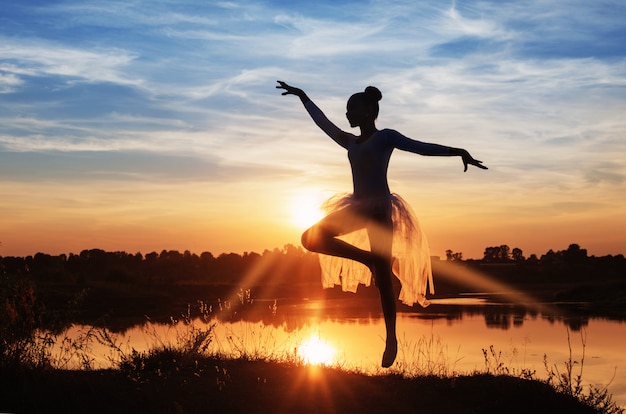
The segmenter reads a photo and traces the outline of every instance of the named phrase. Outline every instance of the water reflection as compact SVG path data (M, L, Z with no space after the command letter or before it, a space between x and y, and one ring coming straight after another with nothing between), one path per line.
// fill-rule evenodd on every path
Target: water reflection
M466 298L434 300L432 305L423 312L403 311L398 316L399 355L392 372L445 375L484 371L489 362L482 350L493 349L502 364L515 373L524 370L535 371L540 378L546 375L544 356L550 366L563 369L571 348L573 360L581 362L584 354L584 381L601 387L610 383L609 390L619 404L626 404L626 356L622 351L621 341L615 339L626 337L626 322L587 317L576 312L552 314L509 304L498 303L483 297ZM208 319L198 319L191 307L187 316L199 327L212 327L214 338L209 351L231 356L267 357L298 356L303 357L310 347L312 356L324 344L327 354L334 350L334 361L344 367L374 373L381 373L379 356L384 348L384 326L377 299L365 300L356 298L274 302L258 300L243 307L223 307L221 312L213 312ZM159 323L154 321L117 332L116 342L128 352L147 350L159 344L175 343L190 327L182 321ZM95 360L101 367L115 362L110 348L94 342L91 349ZM76 326L67 331L67 335L78 335L84 327Z
M584 304L572 304L564 305L546 304L527 306L500 302L485 294L470 296L432 299L430 307L418 309L400 305L398 312L406 317L430 320L462 321L466 317L483 317L487 327L505 330L523 325L526 321L541 317L554 323L558 322L564 324L572 331L578 331L587 326L591 317L584 312ZM223 322L244 320L251 322L260 322L270 326L285 326L288 331L298 330L313 318L317 320L342 321L353 319L381 318L380 304L377 297L343 297L339 298L330 298L307 300L257 300L244 306L234 306L214 314L214 317Z
M434 300L430 307L419 313L407 308L398 314L398 334L400 341L398 360L392 369L402 373L446 375L484 371L488 365L484 350L493 349L500 361L514 373L524 370L535 371L539 378L546 375L544 357L550 366L562 369L571 349L573 359L579 363L585 355L583 379L587 384L603 386L611 382L609 389L618 403L626 405L626 357L623 353L620 338L626 337L626 322L586 317L574 312L567 316L561 310L556 314L548 314L518 306L493 302L483 296L466 298ZM243 355L251 357L305 357L310 350L310 360L323 357L313 355L334 350L333 361L344 367L374 373L381 373L379 357L384 347L384 326L378 301L357 298L274 302L258 300L241 307L222 307L221 312L211 311L207 320L198 318L199 309L190 308L184 318L167 321L153 321L116 332L115 342L124 352L145 351L160 345L175 344L190 328L189 320L192 327L211 327L213 338L210 351L235 357ZM94 342L91 346L95 369L115 364L116 357L110 346ZM77 336L90 327L73 326L64 335ZM323 343L327 351L319 350Z

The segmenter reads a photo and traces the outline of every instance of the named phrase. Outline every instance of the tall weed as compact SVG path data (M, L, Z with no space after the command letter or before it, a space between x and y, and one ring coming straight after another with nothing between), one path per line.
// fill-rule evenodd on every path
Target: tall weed
M455 355L451 356L448 347L439 336L435 337L432 331L430 336L424 335L416 342L408 340L405 335L399 342L398 353L397 359L391 371L407 377L422 376L431 376L444 377L457 375L456 368L457 363L462 359L457 348Z
M485 363L484 373L495 375L507 375L544 382L560 393L572 396L595 410L600 414L623 414L624 410L613 400L608 388L612 380L605 386L601 387L591 384L585 386L583 379L586 345L587 339L585 330L581 330L581 337L582 351L579 359L575 359L572 347L569 328L567 328L568 356L561 368L558 364L548 362L548 357L544 353L543 362L547 376L543 378L538 378L536 371L525 367L519 368L512 367L512 359L506 360L502 352L494 349L493 345L487 349L482 349ZM515 348L513 354L517 354Z
M590 383L586 388L583 384L583 375L587 337L584 329L580 332L582 348L579 360L574 359L569 329L568 327L567 332L568 347L569 352L567 360L563 362L563 369L559 369L558 365L549 363L546 355L544 353L544 366L547 373L547 379L544 381L555 388L558 392L573 396L582 402L598 410L599 413L610 414L620 414L624 412L624 409L620 407L612 400L612 396L608 391L608 387L613 380L612 378L606 386L599 387Z
M42 305L38 302L34 284L24 276L16 275L0 274L0 367L9 368L38 368L50 366L50 347L53 342L53 335L39 329L42 325L41 317L42 311Z

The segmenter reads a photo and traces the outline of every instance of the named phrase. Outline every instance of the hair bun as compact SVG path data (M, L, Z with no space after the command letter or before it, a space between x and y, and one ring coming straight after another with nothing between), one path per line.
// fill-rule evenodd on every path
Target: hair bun
M373 102L377 102L381 100L382 99L382 95L381 91L377 88L373 86L369 86L365 88L364 92L368 99L372 101Z

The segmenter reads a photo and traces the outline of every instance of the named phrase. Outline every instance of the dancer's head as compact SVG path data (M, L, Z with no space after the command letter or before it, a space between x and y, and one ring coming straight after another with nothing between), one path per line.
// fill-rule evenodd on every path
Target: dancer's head
M362 125L367 122L373 122L378 117L379 109L378 101L382 100L382 94L378 88L369 85L363 92L356 93L350 97L347 103L347 109L346 116L353 127Z

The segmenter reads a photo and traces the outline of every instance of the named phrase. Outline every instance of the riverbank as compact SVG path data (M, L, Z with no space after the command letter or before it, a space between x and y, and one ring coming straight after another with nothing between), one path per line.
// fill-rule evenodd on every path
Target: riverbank
M81 371L51 370L18 370L12 373L5 372L0 378L0 411L20 413L63 412L203 413L216 412L239 413L331 413L347 412L372 413L392 412L397 414L418 412L437 413L523 413L542 412L593 413L597 411L573 397L559 393L545 383L513 377L482 374L444 378L434 377L403 378L397 375L370 376L331 368L238 359L202 358L181 361L174 355L170 358L160 357L158 361L142 360L142 366L128 366L119 370Z

